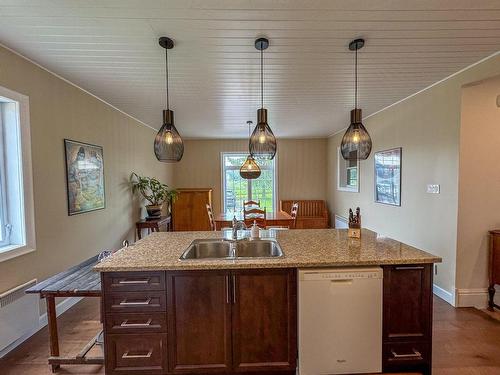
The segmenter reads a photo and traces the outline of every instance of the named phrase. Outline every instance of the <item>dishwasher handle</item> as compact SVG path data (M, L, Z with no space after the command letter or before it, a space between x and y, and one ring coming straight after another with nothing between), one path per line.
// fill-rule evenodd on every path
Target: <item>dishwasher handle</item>
M351 285L353 283L353 279L332 279L329 281L333 284L338 285Z

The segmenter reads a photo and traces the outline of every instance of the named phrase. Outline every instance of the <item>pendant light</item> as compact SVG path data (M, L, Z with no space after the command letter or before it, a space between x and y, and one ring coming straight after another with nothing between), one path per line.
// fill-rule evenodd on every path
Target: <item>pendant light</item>
M366 129L362 123L362 110L357 108L357 56L358 50L364 46L364 39L355 39L349 45L349 50L355 51L355 107L350 114L350 125L342 138L341 149L342 157L346 160L366 160L371 153L372 143L370 136Z
M249 149L251 157L272 160L276 154L277 148L276 138L267 122L267 109L264 108L263 103L263 51L269 47L269 41L265 38L260 38L255 41L255 48L261 52L260 61L261 93L261 107L257 112L257 124L249 140Z
M184 150L184 145L181 137L174 124L174 112L169 107L168 55L168 50L173 48L174 44L173 40L167 37L161 37L159 40L159 45L165 49L166 72L166 105L167 109L163 111L163 124L155 138L154 145L154 151L158 160L162 162L177 162L181 160Z
M258 178L261 174L261 172L260 168L251 154L249 154L246 160L243 164L240 169L240 176L245 179L254 179ZM253 121L247 121L248 126L249 130L249 138L250 136L250 130L252 122Z

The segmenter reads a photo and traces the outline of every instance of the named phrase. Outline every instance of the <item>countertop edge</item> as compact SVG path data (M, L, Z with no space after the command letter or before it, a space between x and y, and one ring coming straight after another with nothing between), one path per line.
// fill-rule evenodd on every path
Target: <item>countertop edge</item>
M208 264L204 262L201 264L196 264L197 261L179 261L179 266L168 267L154 266L156 265L135 267L133 266L117 266L109 267L97 265L92 269L96 272L126 272L149 271L179 271L202 270L240 269L279 268L321 268L344 267L382 266L401 265L430 264L441 263L443 258L437 257L432 257L428 258L396 260L376 261L343 262L329 263L316 262L298 263L283 263L278 260L271 262L266 258L266 263L252 263L250 264L246 261L222 261L216 264Z

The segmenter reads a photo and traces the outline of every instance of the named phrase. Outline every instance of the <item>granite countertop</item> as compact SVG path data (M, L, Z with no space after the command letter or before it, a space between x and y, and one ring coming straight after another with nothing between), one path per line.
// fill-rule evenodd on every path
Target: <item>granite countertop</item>
M278 258L260 258L231 260L221 259L187 260L180 261L179 257L194 239L222 238L222 232L155 232L139 241L133 246L120 250L97 265L94 269L100 272L154 270L187 270L210 269L265 268L293 268L378 265L435 263L441 262L441 258L395 240L388 238L366 229L362 229L361 239L354 239L348 238L346 229L319 229L315 230L299 230L277 231L275 237L279 243L284 253L284 257Z

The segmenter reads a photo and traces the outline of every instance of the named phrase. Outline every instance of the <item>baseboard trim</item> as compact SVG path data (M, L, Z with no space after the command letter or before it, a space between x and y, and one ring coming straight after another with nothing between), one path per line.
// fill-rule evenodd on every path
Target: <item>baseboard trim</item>
M433 284L433 294L442 299L448 303L452 306L455 307L455 294L452 293L442 288L435 284Z
M0 359L16 348L40 330L45 327L48 323L47 313L45 313L39 317L39 326L32 330L28 332L24 335L0 351ZM82 297L72 297L65 299L56 305L56 315L59 316L68 310L82 300Z
M472 289L456 289L456 300L457 304L456 307L475 307L479 309L485 309L488 305L488 292L487 288L474 288Z

